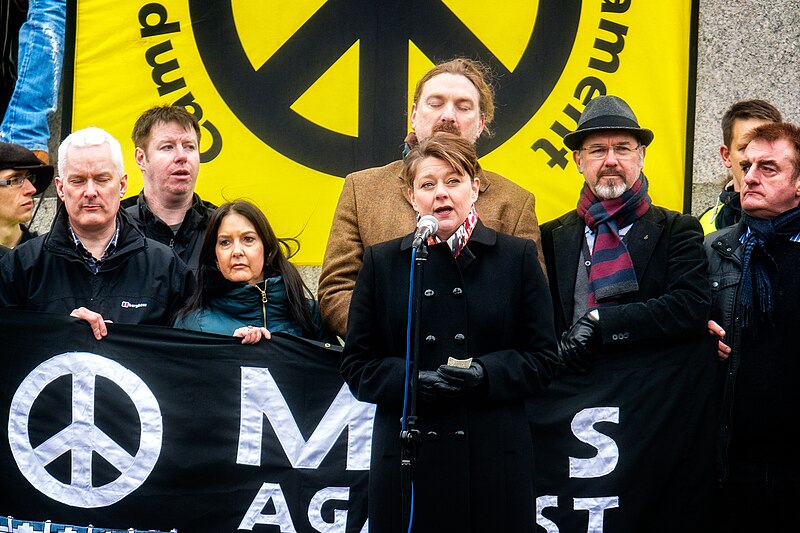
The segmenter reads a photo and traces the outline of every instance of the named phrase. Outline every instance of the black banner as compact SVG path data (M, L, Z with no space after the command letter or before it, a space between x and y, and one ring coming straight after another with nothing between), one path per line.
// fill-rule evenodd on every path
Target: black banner
M0 516L82 525L202 533L242 531L366 531L366 498L373 406L356 402L338 375L339 349L280 335L256 346L243 346L234 338L163 328L109 324L109 336L97 342L84 322L62 316L0 311L0 472Z
M546 533L627 532L706 532L705 517L709 510L714 471L713 436L713 395L716 367L715 340L709 336L682 343L667 343L602 359L586 374L559 377L541 396L531 400L530 409L536 454L537 522Z
M98 343L84 322L58 315L0 312L0 516L83 526L94 524L106 528L211 533L242 531L271 532L367 532L366 498L373 406L355 401L338 375L339 349L280 335L257 346L243 346L234 338L153 327L109 325L109 335ZM559 377L544 394L530 400L531 423L536 448L537 516L532 518L546 533L702 531L713 477L713 386L716 363L712 337L601 359L587 375ZM0 531L90 531L84 528L29 529L0 520Z

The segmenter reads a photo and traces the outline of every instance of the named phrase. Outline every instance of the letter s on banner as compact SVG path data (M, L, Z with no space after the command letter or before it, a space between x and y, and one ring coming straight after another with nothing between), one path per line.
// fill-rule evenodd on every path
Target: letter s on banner
M604 476L614 471L619 459L619 449L615 441L608 436L595 430L594 423L605 422L619 423L619 407L597 407L584 409L575 415L571 424L572 433L580 440L596 448L598 452L596 456L589 459L569 457L569 477L574 478L595 478Z

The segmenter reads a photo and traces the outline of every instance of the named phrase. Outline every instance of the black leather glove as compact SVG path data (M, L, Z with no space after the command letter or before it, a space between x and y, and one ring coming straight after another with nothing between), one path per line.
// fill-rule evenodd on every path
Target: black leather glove
M570 329L566 331L558 341L558 355L563 371L577 373L584 373L592 368L594 354L601 344L599 320L587 313L576 321Z
M463 394L462 388L453 385L449 383L440 375L435 371L423 370L418 373L418 391L421 397L429 401L435 400L439 398L452 398L457 397Z
M565 331L557 342L558 348L558 359L560 370L564 373L576 373L581 374L585 373L593 367L592 362L588 351L581 345L577 344L569 338L569 332Z
M482 386L486 383L485 371L482 364L473 361L469 368L462 368L446 365L441 365L436 372L449 384L464 389L475 389Z

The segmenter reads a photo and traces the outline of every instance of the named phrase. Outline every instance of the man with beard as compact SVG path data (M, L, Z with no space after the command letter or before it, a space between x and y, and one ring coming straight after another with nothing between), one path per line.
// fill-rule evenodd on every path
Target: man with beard
M619 506L606 515L609 530L624 532L702 532L705 527L713 486L713 391L715 366L713 341L704 334L711 301L701 227L696 218L653 205L648 193L648 181L642 171L654 132L641 126L627 102L615 96L599 96L587 103L575 130L563 138L584 181L575 209L542 226L542 240L553 304L561 373L529 406L537 460L537 488L543 496L566 484L575 492L590 486L603 494L615 494ZM587 529L586 517L571 510L572 499L565 497L570 513L560 506L553 517L564 530ZM583 485L587 477L598 484ZM573 469L573 464L588 463Z
M704 328L710 304L702 230L696 218L650 204L648 182L642 171L647 148L654 136L651 130L640 127L633 112L625 101L615 96L599 96L587 103L575 131L565 136L565 145L573 151L573 158L585 181L576 209L542 226L542 242L554 307L559 349L566 362L565 372L583 372L590 368L594 359L634 347L641 350L668 340L675 341L693 336Z
M320 277L318 293L322 316L327 328L341 337L345 337L350 300L366 247L405 235L414 228L416 214L406 193L407 188L401 176L403 161L397 160L383 167L361 170L346 177L333 220ZM405 153L420 140L441 132L453 133L475 143L481 134L487 134L494 115L494 96L486 68L478 62L460 57L437 65L423 76L416 85L410 117L414 131L406 139ZM480 189L475 208L485 225L497 231L534 240L540 249L540 234L536 217L534 196L528 191L495 173L483 171L480 176Z

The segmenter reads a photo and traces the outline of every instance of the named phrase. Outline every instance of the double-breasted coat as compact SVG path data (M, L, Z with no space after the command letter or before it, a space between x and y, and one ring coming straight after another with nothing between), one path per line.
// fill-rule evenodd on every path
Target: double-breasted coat
M446 242L430 246L422 284L420 370L435 370L450 358L481 360L489 386L462 398L418 403L418 426L423 436L414 475L415 505L413 530L445 532L535 531L532 440L523 401L543 389L551 380L556 354L551 301L533 241L496 233L479 222L458 258L454 259ZM400 423L404 393L407 313L412 235L367 248L353 296L341 371L357 399L377 403L369 488L370 530L384 532L402 531L400 464Z

